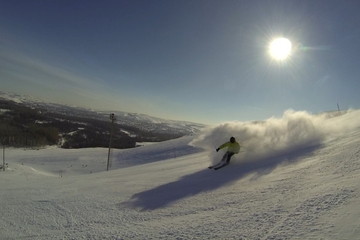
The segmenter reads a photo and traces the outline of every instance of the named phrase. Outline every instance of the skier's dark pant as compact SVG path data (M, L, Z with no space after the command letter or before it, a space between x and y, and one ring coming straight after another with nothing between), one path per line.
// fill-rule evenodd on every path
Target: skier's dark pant
M230 159L235 153L227 151L224 155L221 161L226 161L227 165L228 163L229 165Z

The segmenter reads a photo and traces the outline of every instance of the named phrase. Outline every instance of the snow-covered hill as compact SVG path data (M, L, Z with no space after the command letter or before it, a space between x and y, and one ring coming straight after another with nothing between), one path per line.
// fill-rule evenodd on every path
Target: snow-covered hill
M26 150L6 149L6 160L10 166L6 171L0 173L1 186L0 191L1 212L0 217L0 239L290 239L360 239L360 212L358 205L360 198L360 121L360 111L350 111L340 116L315 116L302 112L287 111L281 119L272 118L260 123L231 122L206 129L199 135L127 150L114 150L111 171L106 172L107 149L68 150L52 148L40 150ZM209 165L219 159L224 152L215 153L214 148L228 139L233 134L242 145L242 151L233 158L230 165L217 171L206 169Z
M114 112L116 119L116 123L137 128L142 130L162 133L171 133L190 134L198 132L201 129L205 127L205 124L174 120L163 119L139 113L130 113L118 111L100 111L82 108L78 107L46 102L40 99L25 95L22 95L14 93L9 93L0 91L0 99L7 100L33 108L42 109L53 113L57 113L70 116L84 117L106 121L109 121L109 114Z

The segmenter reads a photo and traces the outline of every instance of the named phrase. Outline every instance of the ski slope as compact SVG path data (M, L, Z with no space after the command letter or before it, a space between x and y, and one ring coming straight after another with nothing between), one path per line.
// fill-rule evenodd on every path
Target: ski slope
M51 148L36 150L6 149L6 157L9 167L6 172L0 172L0 201L1 205L0 224L0 239L265 239L360 239L360 210L358 206L360 199L360 111L350 111L340 116L332 114L312 115L305 112L287 111L282 118L272 118L260 123L231 122L207 128L201 134L127 150L114 150L111 170L106 173L107 149L91 149L69 150ZM206 169L220 158L224 152L215 153L214 148L228 139L233 134L242 146L241 152L233 157L229 165L217 171Z

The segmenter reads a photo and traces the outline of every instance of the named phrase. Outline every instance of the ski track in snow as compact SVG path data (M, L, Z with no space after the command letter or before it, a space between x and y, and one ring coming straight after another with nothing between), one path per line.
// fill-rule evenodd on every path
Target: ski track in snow
M210 153L186 145L191 141L191 137L114 153L114 169L105 173L104 157L107 153L106 149L88 149L66 152L60 149L32 151L8 149L9 170L0 173L0 180L2 184L0 191L1 212L0 219L0 239L207 239L256 239L260 240L291 239L360 239L360 211L358 207L360 184L359 178L360 170L360 129L356 128L352 130L334 137L320 145L305 148L280 156L265 158L252 162L245 162L235 159L231 161L230 165L217 171L206 169L211 164ZM152 156L157 149L160 153L162 162ZM131 154L138 157L131 162ZM62 177L58 174L60 169L64 170ZM91 168L94 173L90 174L87 168ZM179 153L174 156L174 148ZM162 159L167 154L167 159ZM122 163L121 156L125 159Z

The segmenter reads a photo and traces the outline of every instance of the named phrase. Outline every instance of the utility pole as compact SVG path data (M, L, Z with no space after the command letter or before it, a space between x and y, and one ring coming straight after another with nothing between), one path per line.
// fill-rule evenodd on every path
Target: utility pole
M110 163L110 156L112 143L113 131L114 126L114 122L116 119L115 115L113 114L115 113L111 113L110 115L111 125L110 138L109 145L108 156L107 167L107 171L109 171Z
M341 111L338 103L337 104L339 115L340 116L341 115Z
M5 163L5 145L3 145L3 171L5 171L5 166L6 168Z

